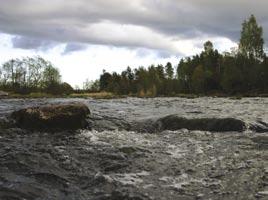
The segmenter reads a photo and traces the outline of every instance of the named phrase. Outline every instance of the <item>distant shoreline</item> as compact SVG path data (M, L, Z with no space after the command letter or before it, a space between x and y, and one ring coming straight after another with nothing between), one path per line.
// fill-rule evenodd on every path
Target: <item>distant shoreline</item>
M69 95L53 95L45 93L33 93L25 95L13 93L6 96L0 96L0 99L27 99L48 98L80 98L107 99L115 99L132 97L141 98L172 98L176 97L181 98L186 98L190 99L206 97L223 98L237 99L246 98L258 98L256 97L264 98L268 98L268 94L264 93L256 94L258 93L233 94L235 95L226 94L222 93L200 94L178 94L170 95L148 96L141 96L143 97L136 95L119 95L111 93L105 92L97 92L95 93L73 93Z

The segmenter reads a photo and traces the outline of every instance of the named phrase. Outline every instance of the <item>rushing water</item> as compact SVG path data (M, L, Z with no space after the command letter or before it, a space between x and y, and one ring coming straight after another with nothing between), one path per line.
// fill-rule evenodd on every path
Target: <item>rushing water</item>
M263 142L259 143L251 139L260 136L267 140L267 132L260 134L247 130L242 133L234 132L221 133L201 131L190 131L186 129L175 131L164 131L151 134L134 131L129 127L140 121L151 119L157 119L164 116L174 114L189 118L220 118L231 117L243 120L246 124L268 123L268 98L246 98L239 100L235 100L224 98L198 98L194 99L172 98L139 99L134 98L108 100L74 99L0 100L0 119L4 120L13 111L24 107L57 103L76 102L82 102L89 106L92 113L89 119L93 129L74 132L69 131L56 133L47 133L31 132L15 128L0 130L0 199L62 199L66 200L93 199L112 199L116 200L125 199L139 200L144 199L227 199L268 199L268 162L267 143Z

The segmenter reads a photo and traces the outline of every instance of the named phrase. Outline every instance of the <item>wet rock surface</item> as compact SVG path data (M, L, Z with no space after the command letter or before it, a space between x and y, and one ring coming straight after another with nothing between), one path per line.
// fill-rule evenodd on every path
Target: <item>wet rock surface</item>
M151 132L157 132L165 130L169 130L173 131L182 129L184 128L190 130L212 131L215 132L228 132L233 131L242 132L246 129L246 124L242 121L237 119L231 118L224 118L220 119L212 118L203 118L189 119L185 118L175 115L170 115L159 119L155 122L148 126L146 122L145 122L143 126L144 126L143 130ZM148 131L145 127L149 127Z
M213 118L219 119L226 118L233 118L241 120L249 127L259 121L267 123L267 99L244 99L239 101L224 99L181 99L177 98L141 99L134 99L107 100L78 99L30 100L5 100L0 102L0 119L5 120L13 111L25 108L52 104L76 102L87 104L92 112L88 120L94 130L59 131L55 133L32 131L14 127L0 127L0 199L38 200L49 199L79 200L96 199L106 200L111 199L117 200L124 199L142 200L149 199L163 200L184 199L213 199L267 199L268 183L267 131L259 135L253 130L247 129L243 132L233 131L229 132L199 131L183 129L173 131L162 130L152 133L131 130L139 128L140 122L151 120L152 124L158 120L174 114L188 119Z
M87 126L86 117L91 113L86 105L79 103L75 104L61 104L45 106L37 107L32 107L26 108L16 111L11 114L11 118L15 120L16 125L21 128L29 129L46 130L54 130L52 129L61 130L75 129L84 128Z

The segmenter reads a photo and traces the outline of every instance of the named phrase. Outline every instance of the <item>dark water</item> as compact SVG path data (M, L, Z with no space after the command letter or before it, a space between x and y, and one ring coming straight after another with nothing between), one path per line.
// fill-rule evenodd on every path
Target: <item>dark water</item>
M201 98L193 99L167 98L145 99L129 98L127 99L105 100L80 99L20 100L0 100L0 119L4 120L13 111L25 107L39 105L45 105L53 103L82 102L88 105L92 113L89 120L94 130L82 130L75 132L44 133L32 132L14 128L0 130L0 199L75 199L120 199L205 199L268 199L268 161L267 132L260 134L253 131L247 130L242 133L235 132L217 133L202 131L189 131L185 129L174 131L165 131L152 134L133 131L130 127L137 122L152 119L157 119L166 115L175 114L189 118L220 118L231 117L243 120L248 126L260 123L268 123L268 98L247 98L240 100L234 100L223 98ZM261 142L252 138L264 137Z

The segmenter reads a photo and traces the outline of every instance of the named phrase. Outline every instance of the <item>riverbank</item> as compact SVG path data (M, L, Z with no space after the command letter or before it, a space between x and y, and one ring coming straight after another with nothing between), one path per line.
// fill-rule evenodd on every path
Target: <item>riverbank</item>
M141 96L133 94L129 95L120 95L108 92L100 92L90 93L87 92L83 93L73 93L66 95L54 95L46 93L34 93L26 94L26 95L14 93L10 93L7 95L0 97L0 99L2 98L9 99L16 98L20 99L24 99L49 98L80 98L107 99L114 99L131 97L144 98L170 97L188 98L190 99L194 98L207 97L223 98L238 99L252 97L259 97L266 98L268 97L268 93L252 93L236 94L232 95L223 93L200 94L185 94L183 93L170 95L168 96Z

